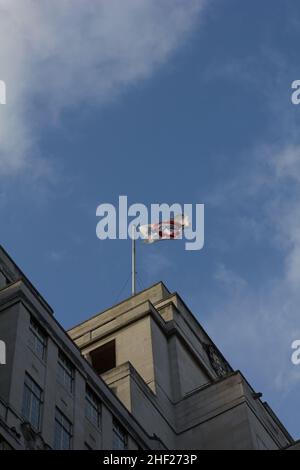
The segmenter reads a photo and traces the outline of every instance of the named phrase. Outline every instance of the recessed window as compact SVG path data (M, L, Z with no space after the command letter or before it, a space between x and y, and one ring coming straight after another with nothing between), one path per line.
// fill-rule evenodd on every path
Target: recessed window
M42 390L28 374L26 374L25 378L23 398L23 407L22 412L24 417L36 430L40 430L40 423L42 404Z
M46 351L47 337L44 331L39 325L33 318L31 318L30 323L30 328L29 345L38 356L40 359L44 360Z
M100 427L101 415L101 405L100 401L93 391L88 387L87 386L86 392L85 413L87 419L93 424L97 427Z
M116 354L115 339L105 344L90 352L91 361L94 368L99 375L107 371L116 367Z
M55 419L55 431L54 448L57 450L71 450L72 432L72 424L58 408L56 408Z
M113 450L126 450L127 448L128 440L128 436L124 428L115 420L113 422Z
M62 385L71 393L73 392L73 386L75 370L73 365L69 360L63 353L59 352L58 363L58 367L57 376L58 382Z

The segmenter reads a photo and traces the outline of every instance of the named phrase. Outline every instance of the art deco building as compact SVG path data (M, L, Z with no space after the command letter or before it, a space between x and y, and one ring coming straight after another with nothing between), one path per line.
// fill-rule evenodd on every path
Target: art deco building
M234 371L178 294L169 292L163 283L159 283L91 318L66 332L56 320L51 308L4 250L0 246L0 339L6 343L6 365L0 365L0 445L5 449L230 449L274 449L297 448L290 435L270 408L255 391L239 371Z

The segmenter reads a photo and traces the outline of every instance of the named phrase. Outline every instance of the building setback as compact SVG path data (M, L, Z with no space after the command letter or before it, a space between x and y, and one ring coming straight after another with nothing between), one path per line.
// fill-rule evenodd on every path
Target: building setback
M240 371L234 371L185 304L178 294L169 292L163 283L159 283L89 319L66 332L56 320L50 307L4 250L0 246L0 339L6 343L6 365L0 365L0 447L4 449L173 449L297 449L297 445L271 409L252 388Z

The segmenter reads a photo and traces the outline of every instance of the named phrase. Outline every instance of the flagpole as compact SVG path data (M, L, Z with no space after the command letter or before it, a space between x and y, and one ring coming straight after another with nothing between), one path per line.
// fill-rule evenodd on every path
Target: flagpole
M136 293L136 249L135 230L136 228L134 224L132 227L132 295L133 297Z

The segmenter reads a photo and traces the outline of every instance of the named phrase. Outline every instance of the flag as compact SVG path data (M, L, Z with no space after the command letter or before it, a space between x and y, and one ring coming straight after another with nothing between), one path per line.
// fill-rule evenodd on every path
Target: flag
M187 216L181 214L172 219L166 221L158 223L140 226L139 230L141 233L145 243L153 243L160 240L164 240L181 239L183 234L184 228L189 226L189 220Z

